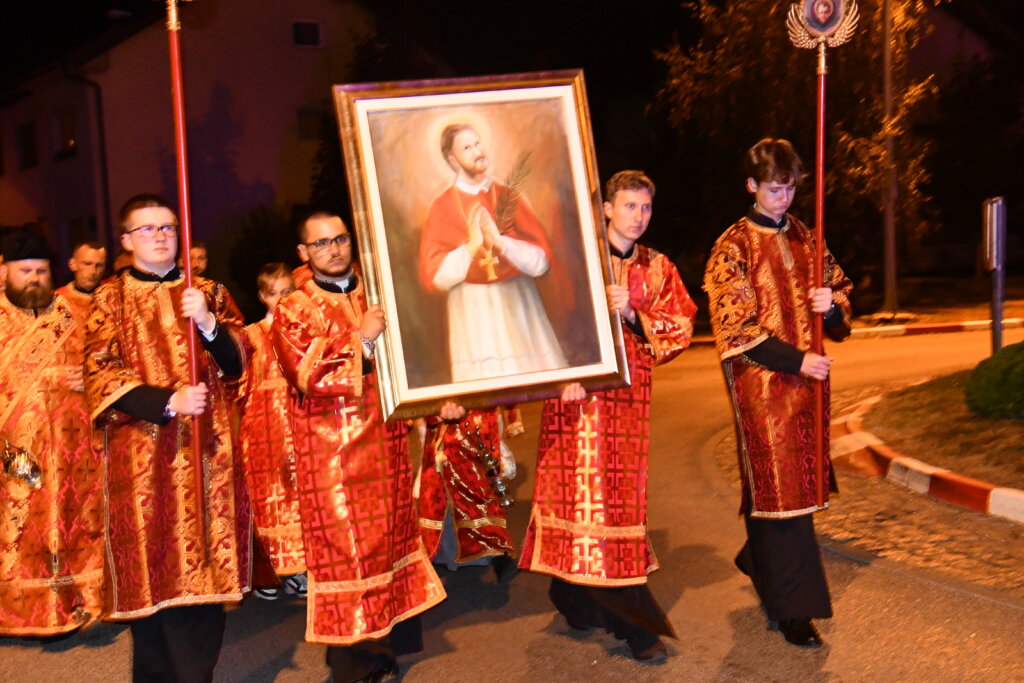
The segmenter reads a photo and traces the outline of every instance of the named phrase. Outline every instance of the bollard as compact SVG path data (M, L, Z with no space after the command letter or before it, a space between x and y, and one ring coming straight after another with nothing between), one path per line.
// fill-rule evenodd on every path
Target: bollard
M992 298L991 309L992 351L993 355L1002 349L1002 331L1005 270L1006 210L1005 200L1002 196L984 200L983 207L984 235L986 250L986 267L992 274Z

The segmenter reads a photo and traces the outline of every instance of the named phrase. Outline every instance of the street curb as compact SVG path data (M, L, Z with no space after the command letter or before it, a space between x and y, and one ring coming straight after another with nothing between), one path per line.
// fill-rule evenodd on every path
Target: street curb
M863 416L882 399L880 395L862 401L831 421L832 429L831 452L835 466L849 472L868 477L884 477L893 482L934 498L1024 525L1024 490L1003 487L952 472L904 455L888 446L874 435L862 429Z
M914 324L865 327L857 327L852 330L851 337L860 338L906 336L941 333L951 333L969 331L983 331L991 329L992 320L976 320L946 323ZM691 338L691 346L701 346L714 345L714 337L709 335L702 335ZM1024 327L1024 318L1003 318L1002 328L1007 329Z

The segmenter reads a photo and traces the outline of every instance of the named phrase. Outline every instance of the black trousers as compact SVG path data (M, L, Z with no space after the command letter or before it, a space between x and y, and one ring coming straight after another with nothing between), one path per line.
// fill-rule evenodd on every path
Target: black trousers
M365 679L372 671L393 669L397 670L396 656L418 652L423 649L422 632L422 625L419 615L395 624L388 635L382 638L362 641L348 646L327 646L326 661L331 671L334 683L352 683Z
M579 628L602 628L627 642L634 651L642 650L654 644L659 634L673 638L677 637L664 612L657 603L647 584L616 587L598 587L574 584L552 577L548 595L556 609L565 616L571 627Z
M221 603L170 608L161 610L152 615L130 622L133 647L132 678L135 683L195 683L212 681L214 668L218 660L224 633L226 616Z
M772 519L745 517L747 541L735 559L736 566L751 578L768 618L775 621L802 618L828 618L832 616L831 600L818 546L815 536L812 514L792 518Z

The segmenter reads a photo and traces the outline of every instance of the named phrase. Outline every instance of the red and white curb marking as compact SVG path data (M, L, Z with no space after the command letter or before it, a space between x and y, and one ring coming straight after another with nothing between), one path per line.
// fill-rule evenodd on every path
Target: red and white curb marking
M889 480L923 494L987 514L1001 517L1024 525L1024 490L1003 487L952 472L904 455L891 448L872 434L862 430L862 419L869 409L881 400L880 395L861 402L831 422L832 428L831 453L833 463L839 468L867 477L884 476Z

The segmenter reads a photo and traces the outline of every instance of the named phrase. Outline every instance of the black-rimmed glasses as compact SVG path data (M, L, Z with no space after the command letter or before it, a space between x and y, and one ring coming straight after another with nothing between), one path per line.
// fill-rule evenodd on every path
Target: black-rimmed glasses
M158 232L168 237L176 235L178 230L178 226L174 224L158 225L143 225L128 231L124 234L129 234L138 233L142 238L151 239L155 237Z
M351 233L342 233L331 239L326 238L317 240L310 243L303 243L308 247L317 252L322 252L333 246L341 247L350 244L351 240Z

